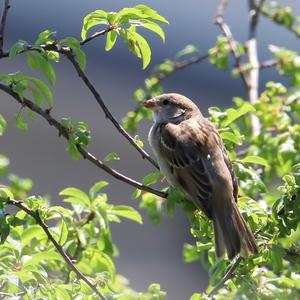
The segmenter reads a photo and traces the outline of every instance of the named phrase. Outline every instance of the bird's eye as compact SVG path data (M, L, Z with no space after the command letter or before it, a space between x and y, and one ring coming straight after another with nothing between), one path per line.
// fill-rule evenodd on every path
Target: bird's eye
M163 101L163 105L168 105L169 103L169 99L168 101L167 99Z

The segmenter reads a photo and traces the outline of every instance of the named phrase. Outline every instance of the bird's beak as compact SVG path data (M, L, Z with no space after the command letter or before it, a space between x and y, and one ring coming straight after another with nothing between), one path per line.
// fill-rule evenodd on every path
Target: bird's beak
M155 100L155 99L152 99L144 101L144 107L154 110L155 110L159 107L158 106Z

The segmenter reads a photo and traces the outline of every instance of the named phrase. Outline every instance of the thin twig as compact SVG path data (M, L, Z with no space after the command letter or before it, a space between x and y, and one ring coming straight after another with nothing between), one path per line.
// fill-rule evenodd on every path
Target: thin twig
M106 106L104 103L102 98L89 79L85 73L80 67L78 63L71 52L67 51L69 52L64 52L64 53L76 70L79 76L91 92L103 111L105 115L105 117L109 119L116 128L129 142L142 156L143 158L148 160L152 165L159 169L158 165L145 150L138 145L135 140L118 122L113 116L110 111Z
M105 115L105 117L109 119L116 128L129 142L141 155L143 159L147 159L157 170L159 167L155 160L151 158L151 156L142 148L138 145L136 141L118 122L104 103L102 98L89 79L85 73L80 67L79 64L74 57L70 48L66 47L59 47L54 42L53 44L49 44L42 46L43 50L48 51L53 51L58 52L65 55L69 60L72 64L76 70L79 76L91 92L99 105L102 109ZM30 45L29 44L23 52L30 51L39 51L39 49ZM92 39L96 37L94 35L81 42L82 43L86 43L86 40L90 41ZM107 32L112 29L108 29L98 33L98 37L101 32L101 36ZM0 57L7 57L10 53L3 53Z
M10 7L9 2L9 0L3 0L3 5L2 12L0 20L0 54L4 53L3 52L4 35L6 22L8 11Z
M101 31L99 31L90 36L85 39L80 41L80 44L81 46L84 45L94 39L100 36L104 35L110 31L116 28L112 27L114 26L110 26L105 29Z
M249 39L251 39L255 37L256 35L256 29L258 24L260 12L265 0L260 0L259 4L257 6L254 0L249 0L249 12L250 18L249 35Z
M0 292L0 298L2 299L6 299L7 296L8 297L18 297L23 295L27 292L22 291L22 292L15 293L11 294L13 293ZM5 297L5 298L1 298L4 297Z
M77 148L83 158L88 159L89 161L115 178L132 186L139 189L156 195L163 198L167 198L167 193L159 191L148 186L146 186L139 182L130 178L111 168L105 164L97 158L92 154L77 144ZM60 124L61 123L51 116L49 110L43 110L33 102L25 97L22 99L9 87L1 83L0 84L0 90L2 90L11 96L22 105L29 108L29 109L43 117L52 126L54 126L63 137L68 140L69 138L69 133L67 129Z
M277 24L280 25L284 25L283 23L277 22L275 18L274 19L275 15L274 15L265 9L262 6L258 8L260 13L266 17L272 20ZM298 38L300 38L300 34L299 29L298 31L296 27L287 28L289 27L283 26L286 28L291 32Z
M240 255L236 260L230 267L223 277L220 281L213 289L208 295L208 297L212 297L217 291L223 287L226 282L234 276L234 272L242 260L242 258Z
M235 64L238 69L240 75L244 84L247 89L249 88L249 84L245 75L243 71L241 60L241 55L237 47L235 42L231 31L228 25L225 23L224 18L225 9L226 9L228 2L228 0L222 0L219 5L217 11L217 13L215 19L215 24L218 25L223 33L227 40L232 54L235 61Z
M15 206L21 209L34 218L36 222L43 230L46 234L49 239L63 258L69 267L77 276L77 278L83 280L100 298L101 299L105 300L107 298L104 296L98 291L97 286L92 283L87 277L82 274L80 270L76 268L76 267L71 260L62 247L55 239L49 230L48 227L40 217L38 211L35 212L30 209L26 206L25 206L23 202L17 200L9 199L8 204Z
M191 58L181 61L174 61L172 65L173 65L173 72L171 73L160 73L157 75L157 79L160 81L162 81L167 78L174 74L172 73L178 71L182 70L191 65L199 63L209 58L209 54L207 53L200 55L191 57Z

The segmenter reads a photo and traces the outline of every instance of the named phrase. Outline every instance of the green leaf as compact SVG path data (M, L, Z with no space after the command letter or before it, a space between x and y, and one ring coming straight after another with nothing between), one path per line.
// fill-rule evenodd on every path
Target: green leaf
M106 38L106 42L105 49L106 51L110 51L112 49L116 42L118 35L116 31L112 30L108 32Z
M144 22L139 25L150 30L154 32L159 35L164 43L165 43L165 35L163 30L159 25L155 23Z
M269 165L267 161L263 158L258 156L248 156L242 159L243 164L244 163L250 163L262 165L266 167L270 166Z
M48 237L47 236L47 235L39 225L30 225L30 227L26 228L23 232L21 238L22 236L22 246L23 248L28 244L30 243L32 239L37 238L35 239L41 240Z
M2 185L0 185L0 197L1 199L5 199L9 198L10 199L14 199L14 196L12 192L9 187Z
M1 175L7 172L8 167L10 162L8 158L3 155L0 154L0 175Z
M134 25L137 21L135 20L142 20L148 17L147 15L143 14L144 13L140 10L135 8L122 8L117 14L115 18L115 22L118 24L122 24L133 23L134 20Z
M40 57L42 56L39 52L35 51L28 51L26 54L27 62L28 66L34 71L36 71L40 69L41 68L40 61Z
M79 160L81 156L79 151L78 150L77 146L73 139L71 139L68 141L68 145L67 149L71 155L72 159L75 160Z
M234 108L230 108L226 111L227 113L227 118L223 121L222 122L222 127L226 127L236 120L237 119L249 112L254 112L255 110L255 109L250 103L246 102L237 110L233 109Z
M113 152L108 154L107 154L104 159L104 161L120 160L120 158L117 153Z
M194 293L190 298L189 300L206 300L207 298L202 295L198 293Z
M176 53L175 58L178 59L182 58L183 56L195 54L195 53L199 53L199 49L196 46L192 45L186 45L183 49Z
M280 247L276 245L272 245L271 252L271 256L272 266L274 270L274 272L278 272L282 270L283 262L282 264L282 259L285 254L285 250Z
M183 254L184 262L186 263L190 263L199 260L200 256L200 254L197 250L196 246L185 243L183 246Z
M154 184L159 180L163 178L163 175L159 172L153 172L149 174L143 178L142 183L145 185L152 185Z
M145 69L149 64L151 60L151 49L148 43L145 38L144 38L139 34L135 32L131 32L131 34L133 34L135 41L136 41L141 53L143 64L143 69Z
M75 54L78 61L79 65L82 70L84 70L86 66L86 55L82 49L80 43L76 38L72 37L67 37L61 41L61 44L67 45L67 46L71 48L71 49Z
M87 36L87 32L93 27L97 25L104 24L109 24L107 19L108 13L102 10L97 10L87 15L83 20L83 25L81 33L81 37L83 40L86 39Z
M62 217L61 221L61 225L59 229L60 229L60 235L58 243L62 246L65 244L68 238L68 229L67 224L63 217Z
M134 200L140 197L142 192L140 189L136 189L133 194L132 193L131 199Z
M133 207L122 205L116 205L118 206L114 206L110 211L112 214L126 218L134 221L138 223L142 224L142 218L139 212L134 209Z
M89 207L90 205L90 199L87 194L82 191L81 190L77 188L70 187L63 190L59 193L59 195L64 196L68 196L80 199L81 200Z
M35 42L36 45L40 45L50 43L48 42L53 42L53 40L49 38L51 35L55 35L56 32L55 32L48 30L44 30L46 31L41 32L38 37L38 38Z
M48 87L44 82L34 77L29 76L25 76L24 79L29 81L36 85L37 88L41 91L48 103L49 107L53 107L53 98L51 90Z
M14 59L16 56L18 54L23 51L26 46L28 45L26 41L22 40L20 40L14 44L10 49L9 53L9 57L10 59Z
M7 123L3 116L0 114L0 136L2 136L6 130L7 126Z
M147 6L143 4L138 4L140 5L136 5L135 8L139 9L143 14L147 15L149 20L156 21L166 24L169 24L168 19L167 21L164 17L157 13L158 12L154 10Z
M52 65L44 58L44 59L41 65L41 70L42 68L43 73L48 80L51 85L53 86L55 84L56 80L56 74Z
M31 51L30 51L26 53L27 61L27 63L32 70L36 71L41 69L43 73L50 83L52 85L54 85L56 80L56 75L52 65L49 63L47 54L43 52Z
M100 181L96 183L90 188L89 193L89 194L91 198L92 199L96 198L97 194L105 187L109 185L109 183L105 181Z
M62 256L58 253L53 250L49 250L47 251L39 252L32 255L31 258L26 261L23 265L24 267L29 266L36 265L40 263L42 261L53 261L53 260L57 261L64 262L64 260Z
M15 119L15 123L17 127L18 128L23 130L27 130L28 129L28 125L27 124L23 119L21 115L21 111L16 115Z
M30 86L29 86L26 88L30 91L37 106L42 107L42 97L38 90Z
M242 142L239 138L239 137L234 134L234 133L226 131L227 132L220 132L220 135L222 139L231 141L232 142L235 144L240 145L242 144Z

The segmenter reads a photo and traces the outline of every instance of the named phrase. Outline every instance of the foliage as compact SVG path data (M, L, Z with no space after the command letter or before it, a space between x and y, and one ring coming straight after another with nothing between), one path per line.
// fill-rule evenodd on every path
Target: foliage
M300 96L299 86L300 78L299 57L296 52L281 47L273 51L276 68L281 75L290 77L290 86L285 86L277 82L268 82L261 93L257 102L251 104L244 99L236 97L232 107L224 110L214 106L209 109L210 119L218 128L229 154L240 182L239 203L240 210L257 238L260 254L242 259L231 277L218 290L214 290L232 264L228 259L217 259L214 248L212 224L179 191L169 188L167 201L150 192L149 188L162 180L162 173L152 172L144 177L140 188L134 191L132 198L140 200L140 207L147 210L148 216L158 225L163 215L172 215L176 204L183 208L191 222L191 234L195 239L195 244L184 244L183 257L186 263L198 261L209 271L209 286L205 292L192 294L190 300L208 299L211 295L215 299L295 299L299 298L300 282L299 268L300 256ZM101 292L103 299L138 300L164 299L166 294L160 288L160 284L151 284L146 292L140 293L131 289L126 278L117 273L114 260L118 255L118 250L112 239L110 228L112 222L120 223L123 218L142 224L141 214L132 207L111 204L105 191L108 182L101 181L94 184L87 193L75 187L68 187L60 192L64 205L54 207L48 197L30 195L33 183L30 179L21 178L9 172L9 159L0 154L0 175L9 183L0 187L0 290L11 296L24 299L99 299L94 290ZM167 20L148 6L140 4L132 8L123 8L119 12L93 11L84 18L80 41L73 37L58 39L55 32L48 30L41 32L33 45L21 39L10 48L9 59L24 54L30 68L34 71L41 71L51 87L55 84L56 74L52 64L60 62L61 55L72 56L83 73L88 62L82 47L91 37L106 35L105 50L112 50L119 36L123 39L130 50L143 61L143 68L147 67L151 58L151 50L147 40L136 31L142 27L154 32L165 42L165 35L159 24L168 24ZM145 80L145 86L136 90L133 97L137 104L135 110L128 113L123 121L125 129L136 133L142 120L151 118L151 114L140 104L146 99L157 95L163 92L162 82L179 70L200 61L198 48L189 44L176 55L174 60L167 59L157 66ZM16 126L21 129L28 129L21 115L24 108L33 117L33 107L24 101L30 96L47 121L54 104L51 88L41 80L18 71L10 74L0 74L0 81L20 103L21 107L16 117ZM82 148L87 148L91 141L91 133L87 123L66 117L56 124L68 140L68 150L73 159L80 159ZM207 57L212 65L223 70L233 69L233 75L239 75L229 57L232 51L228 37L217 37L216 45L209 50ZM292 16L292 9L275 4L267 4L260 8L261 13L299 35L298 17ZM258 118L260 126L259 134L253 137L251 120L254 115ZM7 123L0 113L0 136L6 133ZM104 162L121 159L115 151L105 156ZM246 55L244 45L232 40L241 56ZM246 76L252 70L246 64L241 67ZM98 28L104 24L104 29L88 36L92 29ZM136 134L134 141L142 148L143 143ZM79 270L84 278L78 276L74 268ZM17 212L11 210L10 206L18 207ZM64 253L72 260L67 263Z

